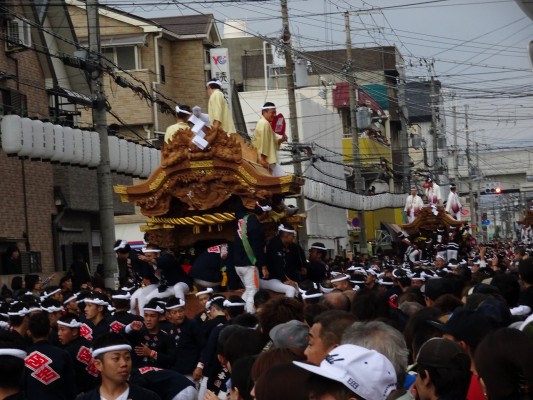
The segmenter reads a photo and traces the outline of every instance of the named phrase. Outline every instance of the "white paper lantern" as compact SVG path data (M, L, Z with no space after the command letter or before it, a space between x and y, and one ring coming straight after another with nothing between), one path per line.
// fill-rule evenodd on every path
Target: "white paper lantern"
M126 171L126 174L131 175L133 175L135 171L137 166L136 149L136 143L132 142L128 142L128 167Z
M44 129L43 131L44 126L43 122L39 120L32 120L32 139L33 145L31 157L33 159L41 159L45 153L44 142Z
M150 174L154 173L155 170L159 167L160 163L160 159L159 150L155 148L152 148L150 149L151 153L151 169Z
M99 166L101 158L100 144L100 140L99 133L94 131L90 131L91 137L91 160L89 164L89 168L93 169Z
M62 126L58 125L53 125L54 137L54 154L50 161L56 163L62 163L64 159L64 130Z
M69 127L64 127L64 152L62 164L69 164L74 163L74 130Z
M119 139L119 166L117 170L117 172L121 173L125 173L128 169L128 142L124 139Z
M45 160L51 160L54 155L54 125L50 122L43 123L44 145L44 149L42 159Z
M17 154L22 148L22 124L21 117L17 115L7 115L2 118L1 127L2 149L8 154Z
M22 148L18 153L19 157L27 157L31 156L33 149L33 121L28 118L22 118Z
M79 165L82 163L83 159L83 135L81 130L79 129L73 129L74 146L73 149L73 157L72 164L75 165Z
M120 160L119 143L119 139L115 136L109 136L108 139L109 151L110 165L110 169L113 171L117 172L119 169Z
M134 172L134 176L139 177L140 177L143 169L143 148L140 144L136 144L136 167Z
M82 161L80 164L84 166L89 166L89 165L91 161L92 154L91 133L88 131L82 131L83 139L83 156Z
M143 146L142 150L143 152L143 158L142 167L141 178L145 178L149 177L151 170L151 165L150 161L151 155L151 150L149 147Z

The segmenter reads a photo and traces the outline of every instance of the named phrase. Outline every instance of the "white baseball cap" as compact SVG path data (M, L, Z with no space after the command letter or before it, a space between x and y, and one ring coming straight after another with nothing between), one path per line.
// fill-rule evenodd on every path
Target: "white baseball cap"
M347 344L338 346L332 350L321 363L320 366L311 365L306 363L294 361L294 364L306 370L318 375L341 383L354 393L366 400L385 400L390 393L396 389L397 380L394 368L390 361L384 356L374 350L370 350L356 345Z

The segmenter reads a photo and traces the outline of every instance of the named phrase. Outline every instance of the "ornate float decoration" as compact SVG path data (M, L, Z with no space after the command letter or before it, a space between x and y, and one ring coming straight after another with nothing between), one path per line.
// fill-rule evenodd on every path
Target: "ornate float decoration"
M521 221L517 221L517 223L521 225L526 227L530 227L533 226L533 210L527 210L527 211L524 217Z
M222 130L206 130L203 145L196 145L198 136L189 129L177 131L169 143L164 144L161 149L161 164L145 182L131 186L114 186L115 193L119 194L122 202L135 202L144 216L148 217L146 225L141 229L148 233L148 240L165 248L177 249L186 247L202 240L232 240L234 232L235 208L243 205L246 209L253 209L257 200L268 199L273 202L274 210L270 212L269 222L273 225L283 221L298 225L302 222L302 217L290 216L285 208L274 206L286 196L299 194L304 180L293 175L274 177L263 167L256 162L257 156L255 149L240 136L235 134L229 136ZM272 227L265 227L267 231L272 231Z
M440 228L447 228L453 226L458 227L463 225L463 222L456 220L448 214L443 206L433 206L427 205L421 208L417 216L412 223L400 225L401 229L411 235L415 235L424 232L433 232Z

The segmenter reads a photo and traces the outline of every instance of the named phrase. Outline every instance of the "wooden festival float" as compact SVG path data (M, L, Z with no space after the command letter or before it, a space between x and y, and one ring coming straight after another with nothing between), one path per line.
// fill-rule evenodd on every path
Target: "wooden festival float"
M436 231L438 229L444 229L446 230L450 227L459 227L463 225L463 222L457 220L450 216L445 210L444 206L434 206L426 205L421 208L417 216L412 223L400 225L400 228L410 235L418 235Z
M523 219L521 221L517 221L517 223L527 228L528 227L533 227L533 210L527 210L525 215Z
M130 186L114 186L115 193L119 194L122 202L135 202L143 215L147 217L147 223L140 228L147 233L147 241L169 249L182 249L203 241L233 240L235 229L235 209L243 206L252 211L258 199L269 199L274 205L265 226L266 236L272 236L277 230L277 224L285 222L297 226L303 222L303 216L290 215L284 207L275 207L276 203L282 202L284 197L299 194L304 183L302 178L292 175L277 177L271 176L268 170L258 164L256 150L238 134L227 135L224 131L204 128L205 135L202 139L190 129L180 130L175 134L170 142L163 145L161 149L161 165L142 183Z

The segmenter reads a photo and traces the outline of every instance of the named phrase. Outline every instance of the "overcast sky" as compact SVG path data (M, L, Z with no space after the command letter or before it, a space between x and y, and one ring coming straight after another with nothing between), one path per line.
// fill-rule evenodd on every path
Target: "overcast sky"
M483 145L500 146L533 146L533 74L526 46L533 37L533 23L512 0L368 0L289 0L290 28L302 49L338 48L344 46L345 38L343 12L351 9L352 40L355 46L365 47L394 44L399 48L408 66L406 73L411 79L430 76L425 63L434 59L434 71L448 95L455 94L456 103L461 112L465 103L469 104L471 137ZM149 0L136 2L137 7L120 6L121 0L101 1L139 15L151 17L200 13L213 13L219 22L219 29L223 35L223 21L230 19L246 19L249 34L278 35L282 27L279 1L257 2L243 2L236 6L229 2L205 4L189 1L177 5L161 3L156 8ZM356 10L378 8L383 9L357 15ZM463 118L461 114L459 139L464 138ZM449 144L452 123L448 123Z

